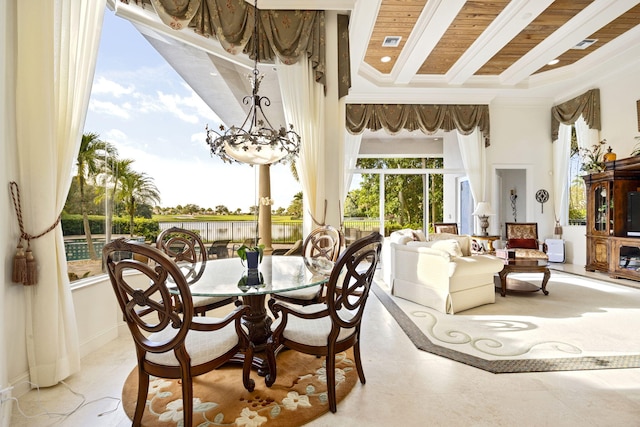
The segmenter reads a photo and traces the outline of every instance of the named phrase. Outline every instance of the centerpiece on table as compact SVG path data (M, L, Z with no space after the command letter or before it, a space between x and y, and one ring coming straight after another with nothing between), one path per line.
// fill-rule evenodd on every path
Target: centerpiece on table
M248 246L244 244L237 249L237 253L243 265L245 265L246 260L248 270L257 269L259 265L263 258L265 246L261 244L253 246Z

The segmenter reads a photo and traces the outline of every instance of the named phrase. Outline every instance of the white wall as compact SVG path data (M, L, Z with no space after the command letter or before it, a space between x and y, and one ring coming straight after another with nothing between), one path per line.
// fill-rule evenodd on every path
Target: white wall
M486 150L488 180L487 184L491 192L492 205L501 206L503 196L500 192L500 181L495 174L495 170L502 170L506 177L502 182L502 188L508 191L514 185L518 186L518 222L537 222L540 239L552 236L555 223L552 202L553 198L552 177L552 145L550 133L550 110L554 100L535 98L533 99L497 99L490 104L491 124L491 146ZM535 192L540 189L546 189L550 195L550 201L544 205L544 213L541 212L540 204L535 201ZM510 169L527 170L526 185L515 175L508 174ZM512 219L510 206L508 212L501 212L501 222ZM501 225L494 222L490 227L491 234L501 234L497 228ZM514 178L517 182L508 182Z
M596 87L600 88L602 122L601 139L605 139L617 155L617 159L628 158L634 147L640 141L633 138L639 136L636 106L636 101L640 99L640 71L628 71L622 72L612 78L598 82Z

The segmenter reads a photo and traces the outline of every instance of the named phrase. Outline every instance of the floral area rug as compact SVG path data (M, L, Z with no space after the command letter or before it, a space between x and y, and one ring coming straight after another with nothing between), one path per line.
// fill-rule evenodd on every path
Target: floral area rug
M628 368L640 368L640 340L636 332L640 327L640 290L615 284L552 271L547 287L550 295L539 293L508 293L505 298L496 293L496 303L483 305L451 315L390 295L385 283L378 284L371 289L419 349L494 373L536 372ZM510 277L540 285L542 274L511 274Z
M277 356L278 377L270 389L265 386L263 378L253 370L251 376L255 383L255 390L250 393L242 385L240 365L229 365L194 378L194 425L199 427L214 426L276 426L281 427L302 425L329 411L327 396L325 359L286 350ZM179 381L152 377L142 423L144 427L157 426L182 426L183 408ZM336 392L338 403L348 394L358 380L352 349L336 356ZM137 393L137 371L135 367L125 382L122 395L124 410L129 417L133 418Z

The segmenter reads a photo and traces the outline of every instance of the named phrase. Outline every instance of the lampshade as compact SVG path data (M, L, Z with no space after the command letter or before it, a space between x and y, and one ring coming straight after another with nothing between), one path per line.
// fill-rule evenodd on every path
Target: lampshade
M474 216L488 216L495 215L490 205L490 203L486 202L479 202L476 207L475 211L473 213Z

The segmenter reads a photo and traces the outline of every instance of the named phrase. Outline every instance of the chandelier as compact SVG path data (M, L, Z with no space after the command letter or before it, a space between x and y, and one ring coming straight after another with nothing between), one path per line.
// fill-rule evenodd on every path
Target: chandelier
M265 165L292 160L299 153L300 137L293 129L291 123L287 130L283 125L278 129L274 129L263 111L263 106L269 106L271 102L268 97L259 95L259 87L264 75L258 71L258 17L257 0L254 1L254 66L252 74L247 75L252 84L252 94L244 97L242 103L249 106L249 112L241 126L232 126L226 129L224 125L219 126L219 132L206 126L207 137L206 141L210 148L211 154L219 157L226 162L237 162L255 165Z

